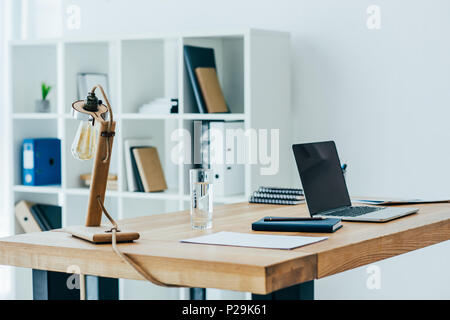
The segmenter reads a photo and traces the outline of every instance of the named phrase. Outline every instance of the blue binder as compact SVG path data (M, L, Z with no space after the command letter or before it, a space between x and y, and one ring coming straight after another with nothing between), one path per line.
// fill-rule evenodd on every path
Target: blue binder
M36 139L26 139L23 141L22 176L22 181L23 185L33 186L52 185L57 185L61 184L61 141L56 138L40 138Z

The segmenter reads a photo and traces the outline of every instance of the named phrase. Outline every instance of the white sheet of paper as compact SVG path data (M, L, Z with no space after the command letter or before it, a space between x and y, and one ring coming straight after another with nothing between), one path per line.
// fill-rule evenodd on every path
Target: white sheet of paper
M179 241L187 243L208 244L217 245L236 246L260 248L281 249L289 250L328 239L328 237L317 237L295 236L273 235L240 233L224 231L188 239L181 240Z

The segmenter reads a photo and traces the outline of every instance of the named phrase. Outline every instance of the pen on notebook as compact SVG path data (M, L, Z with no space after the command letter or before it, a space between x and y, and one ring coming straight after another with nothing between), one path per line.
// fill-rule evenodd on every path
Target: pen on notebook
M281 217L266 217L268 218L264 218L265 223L266 222L273 221L314 221L326 219L322 217Z

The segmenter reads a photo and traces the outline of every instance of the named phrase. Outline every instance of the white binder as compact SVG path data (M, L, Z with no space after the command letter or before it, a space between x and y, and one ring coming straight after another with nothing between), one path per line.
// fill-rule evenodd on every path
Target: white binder
M244 131L244 123L241 121L211 121L209 124L209 150L208 161L210 169L214 171L214 178L213 185L214 195L220 197L240 194L244 194L244 188L245 174L243 161L238 157L242 154L244 146L239 144L239 140L242 144L245 138ZM228 133L234 132L241 137L227 140L227 130L233 130Z

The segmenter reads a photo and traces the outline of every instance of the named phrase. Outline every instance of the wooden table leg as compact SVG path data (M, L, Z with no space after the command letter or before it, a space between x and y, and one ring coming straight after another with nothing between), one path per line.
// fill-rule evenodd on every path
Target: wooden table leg
M76 275L65 273L33 269L32 273L33 283L33 300L80 300L80 289L74 288L72 289L68 288L67 283L68 277L72 276L79 277L79 275ZM90 276L85 276L86 300L119 300L119 292L118 279Z
M252 294L252 299L255 300L314 300L314 280L310 281L299 284L276 291L269 294L265 295Z

